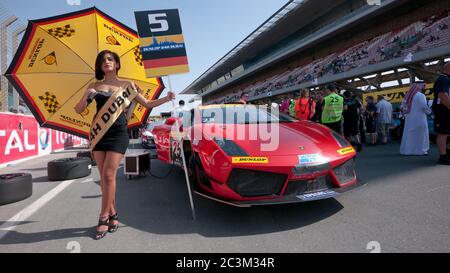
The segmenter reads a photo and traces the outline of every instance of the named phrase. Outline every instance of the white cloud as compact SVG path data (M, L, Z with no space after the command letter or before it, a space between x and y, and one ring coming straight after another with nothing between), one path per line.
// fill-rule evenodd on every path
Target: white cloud
M82 5L81 4L81 0L66 0L66 3L71 6L77 5L76 6Z
M367 4L370 5L375 5L380 6L381 4L381 0L367 0Z

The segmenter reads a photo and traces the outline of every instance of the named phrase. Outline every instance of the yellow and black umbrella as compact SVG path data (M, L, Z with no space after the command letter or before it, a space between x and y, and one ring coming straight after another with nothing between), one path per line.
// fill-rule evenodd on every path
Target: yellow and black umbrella
M133 81L144 91L143 95L148 99L158 98L164 88L161 78L147 78L145 72L142 61L142 55L139 48L139 38L135 31L94 7L76 12L43 19L30 21L19 48L12 62L5 75L23 98L41 126L51 128L87 138L89 134L90 124L96 111L95 101L82 114L76 114L73 107L79 101L88 85L95 80L95 60L98 53L106 49L116 52L120 56L121 66L118 77ZM129 123L129 129L143 124L151 112L138 104Z

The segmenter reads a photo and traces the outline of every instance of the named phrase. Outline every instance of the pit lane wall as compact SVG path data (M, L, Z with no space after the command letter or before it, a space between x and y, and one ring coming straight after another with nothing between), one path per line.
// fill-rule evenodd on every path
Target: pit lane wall
M33 116L10 113L0 113L0 168L4 167L9 164L40 156L49 154L53 152L86 144L88 143L85 139L62 132L46 128L40 128L38 122Z

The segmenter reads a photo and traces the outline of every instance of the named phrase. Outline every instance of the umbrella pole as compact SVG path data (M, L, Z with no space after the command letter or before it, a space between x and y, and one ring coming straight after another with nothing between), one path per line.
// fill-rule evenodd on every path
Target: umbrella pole
M176 118L175 124L177 136L177 138L179 141L180 149L181 151L182 163L185 175L186 182L190 203L190 204L192 215L193 220L196 220L196 216L195 209L193 201L192 192L191 188L190 183L187 167L184 151L183 142L183 137L179 138L180 134L180 130L179 129L180 127L178 121L178 117L174 117ZM170 75L168 75L169 91L172 91L172 87ZM175 113L176 104L175 106L175 100L172 100L172 105Z

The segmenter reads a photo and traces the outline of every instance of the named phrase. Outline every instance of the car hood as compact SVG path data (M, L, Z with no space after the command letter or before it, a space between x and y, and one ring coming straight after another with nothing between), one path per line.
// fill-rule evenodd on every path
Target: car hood
M331 134L329 129L321 125L312 122L304 121L299 122L272 124L231 124L219 125L205 124L203 127L203 132L212 138L224 138L232 140L251 156L278 156L289 155L312 154L327 154L334 153L341 148ZM252 131L253 135L249 132Z

